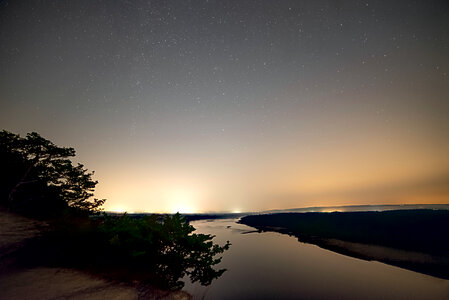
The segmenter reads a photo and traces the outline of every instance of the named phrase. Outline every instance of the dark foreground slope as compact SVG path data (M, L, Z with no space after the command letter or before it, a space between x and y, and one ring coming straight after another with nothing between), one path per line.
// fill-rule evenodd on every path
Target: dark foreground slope
M443 278L449 279L449 210L402 210L400 211L370 212L298 213L285 213L247 216L242 218L240 222L263 231L274 231L296 236L302 242L312 243L324 248L348 255L370 260L375 260Z
M7 299L112 299L145 299L186 300L191 299L190 295L183 291L175 291L163 290L148 284L135 281L128 282L117 280L117 275L125 276L125 274L101 274L85 267L80 269L76 267L77 262L72 260L73 256L66 256L64 252L57 254L63 249L62 245L47 243L45 237L49 232L51 226L45 222L32 219L10 212L0 206L0 300ZM115 264L111 262L111 269L118 273L119 269ZM55 262L61 258L61 262Z
M139 299L139 290L132 286L110 281L91 274L70 268L40 265L30 268L24 267L18 253L28 246L31 240L39 239L48 229L48 223L31 219L12 213L0 207L0 299L131 299Z

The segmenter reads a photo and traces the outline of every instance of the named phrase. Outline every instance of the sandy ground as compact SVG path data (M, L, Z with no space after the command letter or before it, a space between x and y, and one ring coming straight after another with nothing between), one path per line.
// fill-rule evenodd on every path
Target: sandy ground
M136 290L130 287L109 283L105 281L74 270L55 268L34 268L34 269L15 271L0 277L0 299L138 299L138 294Z
M376 260L381 261L385 260L401 262L422 263L435 263L433 264L443 263L448 264L449 262L448 258L444 257L438 257L423 253L410 251L401 250L392 248L375 245L370 245L358 243L343 241L335 239L327 239L327 245L332 246L336 246L340 248L346 249L357 255L367 256L372 260Z
M41 234L47 227L46 223L33 220L9 212L2 208L0 208L0 262L4 262L4 259L10 254L22 247L24 243L27 239L35 237Z
M172 293L149 288L135 287L106 280L77 270L62 268L54 268L40 267L29 269L22 268L17 265L13 253L23 247L26 241L39 235L48 228L46 224L11 213L0 208L0 299L37 299L41 300L48 299L169 299L191 299L190 295L182 291Z

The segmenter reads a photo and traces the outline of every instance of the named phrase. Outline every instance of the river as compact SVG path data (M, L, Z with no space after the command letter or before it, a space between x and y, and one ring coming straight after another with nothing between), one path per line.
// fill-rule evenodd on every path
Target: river
M195 299L427 299L449 299L449 281L373 261L366 261L335 253L311 244L300 243L296 238L273 232L258 233L252 228L245 225L236 223L239 219L219 219L217 220L204 220L191 222L198 232L215 235L214 242L222 244L229 240L232 244L231 248L223 254L223 259L218 268L228 269L220 278L214 281L210 286L204 287L197 283L193 284L187 280L184 290L193 295Z

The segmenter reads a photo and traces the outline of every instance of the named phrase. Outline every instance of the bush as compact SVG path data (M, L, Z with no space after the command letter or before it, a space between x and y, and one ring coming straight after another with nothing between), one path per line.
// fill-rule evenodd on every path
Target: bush
M229 241L223 246L213 244L211 235L193 233L195 229L179 214L162 216L153 215L137 219L130 218L127 214L120 217L113 217L105 215L104 223L98 228L108 244L108 253L105 257L114 257L115 262L141 271L144 269L152 271L159 286L170 288L182 288L183 284L180 280L187 274L193 282L199 281L202 285L208 285L226 270L216 270L212 268L221 261L221 257L215 259L216 255L222 253L230 247Z

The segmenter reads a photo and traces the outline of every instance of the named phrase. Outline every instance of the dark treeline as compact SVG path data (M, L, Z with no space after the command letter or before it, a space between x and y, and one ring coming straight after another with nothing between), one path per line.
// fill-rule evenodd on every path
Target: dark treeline
M236 219L249 214L250 213L181 213L181 215L187 222L202 220L228 219ZM148 216L153 215L157 215L162 218L168 214L161 214L139 213L131 213L127 216L134 219L139 219ZM122 213L112 212L108 212L108 215L113 216L120 216L124 214Z
M239 218L243 216L248 215L248 213L206 213L204 214L183 214L183 215L188 221L203 220L226 219L232 219Z
M245 216L239 221L260 231L273 231L296 236L299 241L313 244L343 254L367 260L376 260L396 266L442 278L449 279L449 210L398 210L394 211L374 212L344 212L322 213L283 213Z
M273 230L280 231L294 235L304 240L316 238L337 239L346 241L385 246L394 248L440 255L449 255L449 210L399 210L397 211L371 212L344 212L322 213L286 213L259 215L246 216L241 219L241 223L263 230Z

